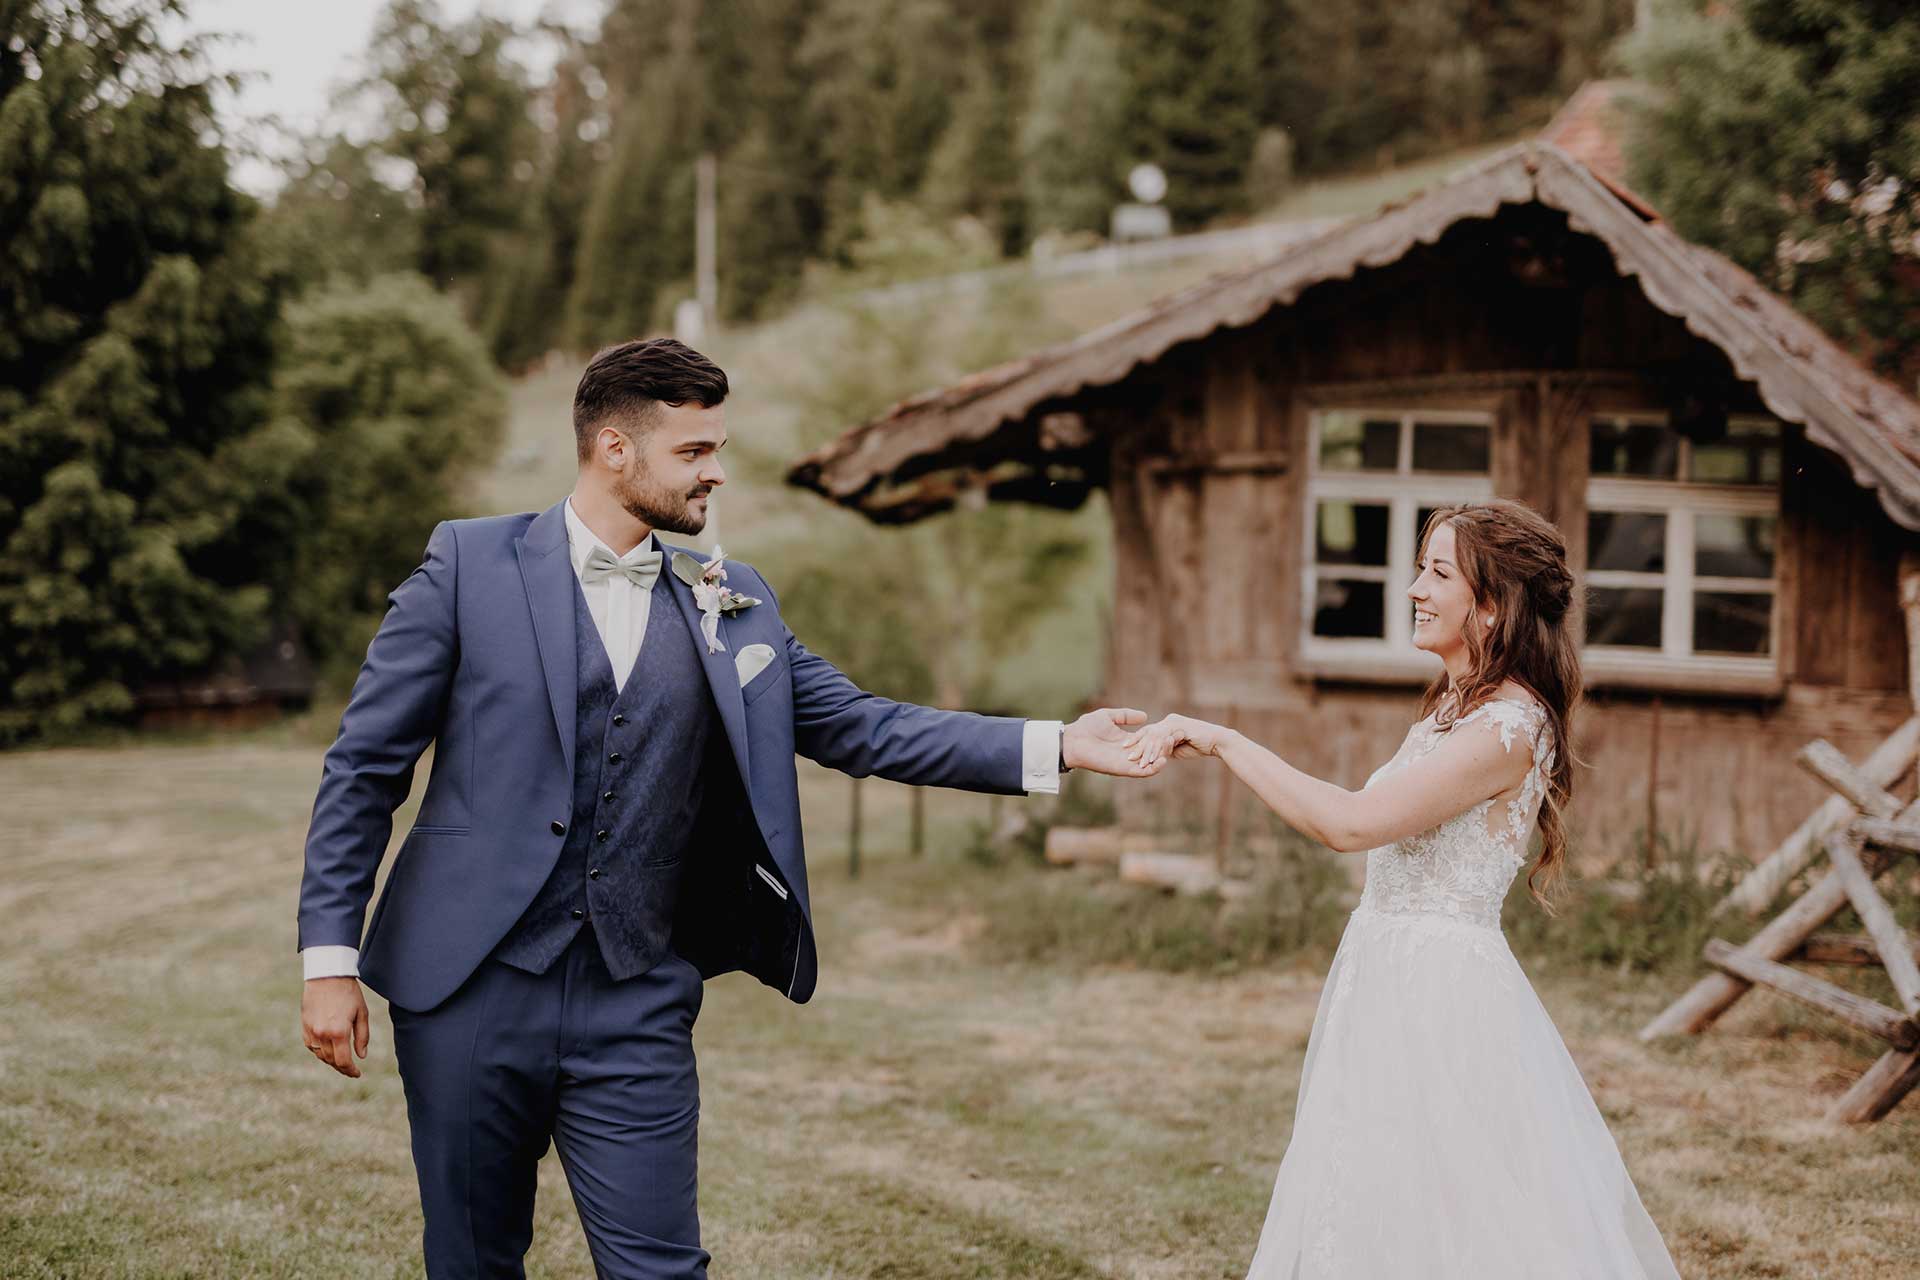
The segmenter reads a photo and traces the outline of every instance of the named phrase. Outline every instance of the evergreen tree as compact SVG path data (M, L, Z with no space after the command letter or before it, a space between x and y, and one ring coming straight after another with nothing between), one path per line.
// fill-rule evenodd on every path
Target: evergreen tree
M517 226L524 204L523 192L532 174L532 96L524 70L508 56L507 45L518 34L510 23L483 15L458 24L447 23L434 0L393 0L376 26L369 52L373 70L361 87L388 127L372 144L373 150L407 167L419 211L418 270L443 290L473 284L490 266L498 235Z
M1131 97L1126 135L1134 151L1131 160L1156 162L1168 175L1167 205L1177 225L1191 228L1244 208L1244 179L1259 126L1258 41L1260 10L1257 0L1129 0L1122 26Z
M1117 33L1087 9L1086 0L1044 0L1027 41L1028 106L1019 126L1018 141L1025 201L1030 225L1037 231L1105 231L1112 206L1124 197L1129 152L1122 134L1130 94Z
M1628 45L1629 63L1658 93L1639 115L1630 150L1631 178L1682 234L1723 252L1796 302L1810 317L1886 371L1911 380L1920 373L1920 154L1920 10L1905 0L1748 0L1708 16L1672 11Z
M270 603L264 566L270 552L241 536L246 515L274 492L280 464L267 412L276 313L283 287L247 235L254 206L229 184L227 160L196 49L162 37L183 18L179 5L157 1L138 6L70 0L10 4L0 11L0 212L7 251L0 259L0 647L0 740L129 712L141 684L203 669L258 638Z

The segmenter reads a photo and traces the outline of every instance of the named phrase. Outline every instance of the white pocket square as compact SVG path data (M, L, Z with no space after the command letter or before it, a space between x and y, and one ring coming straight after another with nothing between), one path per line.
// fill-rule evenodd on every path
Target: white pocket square
M763 643L746 645L737 654L735 662L739 683L743 688L774 661L774 652L771 646Z

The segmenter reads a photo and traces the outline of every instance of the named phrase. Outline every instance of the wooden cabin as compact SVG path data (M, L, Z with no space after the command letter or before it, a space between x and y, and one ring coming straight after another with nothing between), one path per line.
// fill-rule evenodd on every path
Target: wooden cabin
M1920 562L1920 409L1734 264L1681 238L1619 181L1544 140L1521 144L1397 207L1338 227L1281 256L1191 287L1109 327L907 401L797 462L788 479L885 523L918 520L972 494L1072 508L1103 487L1113 518L1113 620L1101 701L1228 721L1315 774L1355 787L1394 752L1438 661L1411 648L1410 583L1423 514L1440 504L1497 495L1524 499L1559 524L1580 578L1588 697L1575 744L1586 763L1570 818L1583 862L1627 851L1647 827L1755 858L1793 830L1826 793L1792 763L1797 747L1823 736L1858 760L1915 713L1898 580ZM1228 831L1252 818L1250 795L1177 769L1147 785L1116 789L1127 822L1174 819Z

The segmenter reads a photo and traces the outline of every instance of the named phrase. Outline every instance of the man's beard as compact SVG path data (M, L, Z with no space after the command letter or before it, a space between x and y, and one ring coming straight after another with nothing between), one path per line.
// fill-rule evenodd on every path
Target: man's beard
M711 486L700 485L686 491L674 491L654 482L643 466L636 464L632 471L622 476L613 494L629 514L656 531L697 536L704 528L706 518L704 510L696 511L692 505L693 499L710 495Z

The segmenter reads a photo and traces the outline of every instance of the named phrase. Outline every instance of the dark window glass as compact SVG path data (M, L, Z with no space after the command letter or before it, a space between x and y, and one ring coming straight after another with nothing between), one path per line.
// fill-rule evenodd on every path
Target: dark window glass
M1773 485L1779 481L1781 448L1779 423L1770 421L1732 422L1722 440L1694 443L1691 456L1690 479L1703 483Z
M1632 646L1658 649L1661 644L1662 616L1662 592L1655 588L1611 588L1597 587L1589 589L1586 617L1587 643L1594 645Z
M1588 519L1588 565L1590 569L1657 573L1664 571L1666 515L1661 513L1590 511Z
M1770 516L1702 515L1695 516L1695 573L1700 576L1770 578L1774 570L1775 518Z
M1590 449L1590 473L1594 476L1673 479L1678 475L1679 436L1669 428L1655 424L1597 421L1591 424Z
M1696 591L1694 598L1694 650L1699 653L1765 655L1769 653L1773 596L1769 593L1751 593Z
M1416 422L1413 426L1412 467L1415 471L1485 473L1489 470L1489 430L1485 425Z
M1323 471L1394 471L1397 467L1400 423L1395 420L1368 419L1356 414L1333 413L1323 416L1320 424L1319 465Z
M1316 584L1313 625L1313 635L1340 638L1383 638L1385 633L1385 584L1377 581L1322 578Z
M1325 564L1352 564L1384 566L1388 563L1389 508L1385 505L1361 504L1346 500L1323 500L1317 504L1316 560Z

